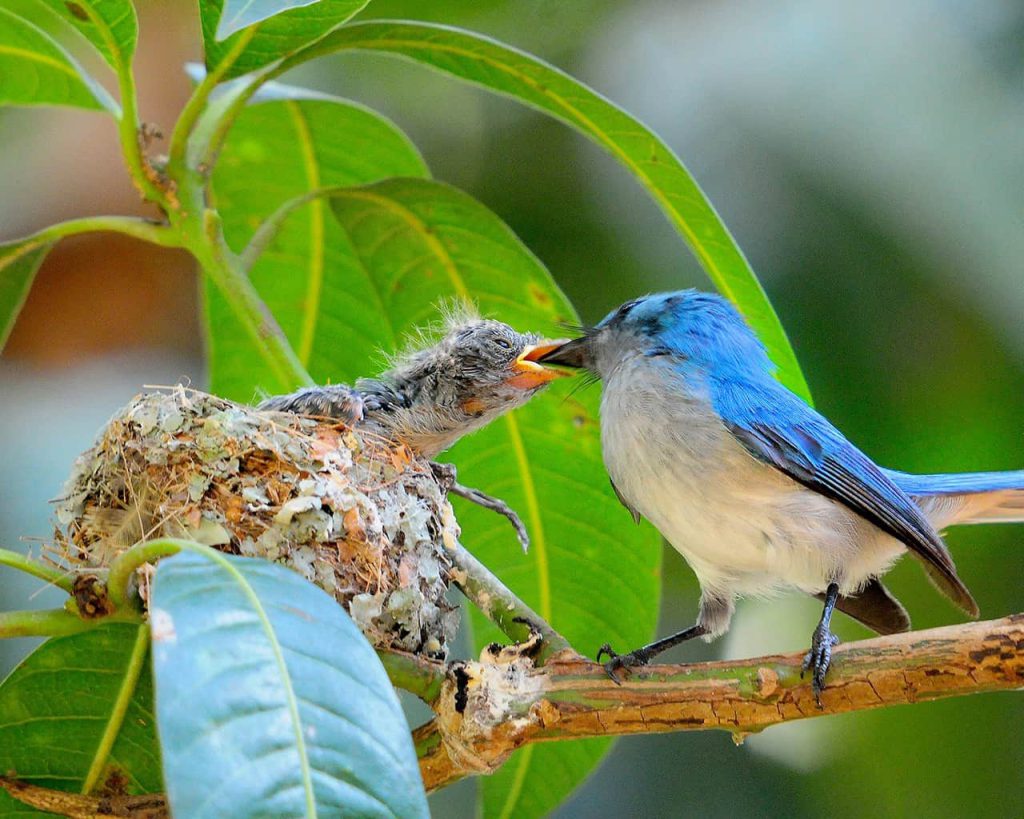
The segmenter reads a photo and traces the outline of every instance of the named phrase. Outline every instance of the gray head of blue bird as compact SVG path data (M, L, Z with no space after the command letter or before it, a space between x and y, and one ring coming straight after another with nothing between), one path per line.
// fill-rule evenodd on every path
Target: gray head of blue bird
M722 297L692 289L645 296L625 303L610 313L595 326L581 328L583 335L562 345L538 359L542 363L586 369L600 378L607 378L619 365L635 356L673 355L688 366L711 375L736 375L744 373L771 374L773 367L761 343L736 309Z

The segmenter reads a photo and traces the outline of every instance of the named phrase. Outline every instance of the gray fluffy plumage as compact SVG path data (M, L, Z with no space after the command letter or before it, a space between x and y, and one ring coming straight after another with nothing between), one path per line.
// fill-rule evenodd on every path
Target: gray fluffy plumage
M525 403L546 381L531 386L517 383L517 360L527 347L540 341L538 335L520 333L502 322L460 314L448 320L445 334L435 343L417 348L395 357L390 368L378 377L358 380L354 387L343 384L305 388L291 394L271 397L260 404L259 409L290 412L336 419L405 444L423 457L432 458L455 443L458 439L482 427L500 415Z

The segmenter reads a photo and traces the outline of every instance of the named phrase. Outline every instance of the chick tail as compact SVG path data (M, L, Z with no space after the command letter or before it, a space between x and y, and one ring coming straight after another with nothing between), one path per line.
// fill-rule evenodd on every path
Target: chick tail
M926 475L913 475L890 471L889 475L900 488L914 499L938 529L950 525L1024 522L1024 470L1008 472L971 473Z

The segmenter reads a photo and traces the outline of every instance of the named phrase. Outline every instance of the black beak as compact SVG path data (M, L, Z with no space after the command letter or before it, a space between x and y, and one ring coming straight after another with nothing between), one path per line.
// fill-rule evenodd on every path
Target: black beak
M538 358L537 362L546 365L553 364L576 368L587 368L590 357L589 341L588 337L584 336L567 342Z

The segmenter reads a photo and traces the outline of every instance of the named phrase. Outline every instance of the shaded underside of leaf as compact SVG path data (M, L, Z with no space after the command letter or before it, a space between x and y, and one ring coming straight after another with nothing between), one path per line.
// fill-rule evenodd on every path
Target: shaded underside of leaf
M294 65L319 55L346 50L369 51L403 57L516 100L563 121L606 149L647 189L692 250L716 287L736 304L765 343L778 368L781 381L808 400L809 392L793 351L767 296L732 236L687 169L666 144L640 122L569 75L525 53L476 34L442 26L407 22L382 21L351 24L334 32L288 61Z
M244 28L291 9L312 5L321 0L224 0L216 33L216 39L221 40Z
M394 175L417 176L428 173L420 155L404 135L385 119L357 105L340 100L285 99L260 103L246 108L225 145L214 176L214 185L228 243L240 251L261 222L285 201L320 188L359 184ZM364 363L376 354L380 339L393 337L387 313L380 309L374 283L356 266L345 235L331 215L327 203L319 199L293 211L253 269L250 276L309 371L320 383L352 377L352 368L338 368L338 360ZM271 373L257 370L259 359L220 294L207 284L205 292L211 389L221 395L250 402L259 390L281 392Z
M50 34L27 17L10 8L0 7L0 104L27 105L60 105L117 112L117 105L105 90L87 75L77 63Z
M35 247L22 244L0 246L0 351L4 347L12 331L18 315L27 297L36 274L52 244L47 244Z
M168 798L175 815L194 817L318 816L427 816L426 800L408 728L392 686L372 647L334 599L287 568L261 560L218 555L214 559L183 552L159 563L152 593L151 620L153 626L157 716L163 747Z
M108 64L116 71L128 71L136 47L138 32L137 18L132 0L35 0L47 5L59 16L75 27L97 50Z
M152 710L152 680L145 654L148 643L143 626L110 625L77 635L49 639L25 659L0 686L0 769L32 784L61 790L80 791L91 770L99 787L108 786L131 793L156 793L162 790L160 762ZM0 816L35 814L0 789Z
M361 10L370 0L322 0L305 4L287 3L288 9L241 29L228 20L226 32L220 32L221 19L224 12L245 4L222 0L200 0L201 23L207 69L213 71L228 55L235 55L234 61L224 74L224 79L236 77L267 65L320 38ZM266 7L272 4L260 0L259 7ZM230 34L223 39L217 39L225 33Z

